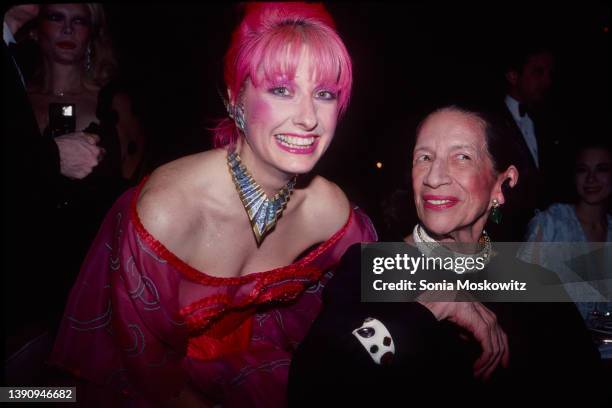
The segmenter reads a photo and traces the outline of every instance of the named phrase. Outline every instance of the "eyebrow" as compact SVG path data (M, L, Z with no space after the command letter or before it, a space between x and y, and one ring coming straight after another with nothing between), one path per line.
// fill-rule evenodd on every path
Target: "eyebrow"
M467 144L455 144L457 145L453 145L449 148L452 150L468 148L467 149L477 150L474 146Z
M465 148L473 150L477 150L474 146L467 144L455 144L457 145L452 145L449 150L465 149ZM417 145L414 149L414 151L421 150L432 150L432 148L428 146L419 146Z
M59 14L65 17L67 16L73 18L85 18L89 19L90 18L87 12L75 11L74 13L70 14L70 12L64 9L47 9L44 13L51 14Z
M266 87L287 86L291 86L295 84L295 80L294 78L290 78L286 75L277 75L276 78L268 78L264 76L261 81L260 79L261 84Z
M607 166L612 165L612 161L602 161L592 164L592 166ZM590 164L585 161L577 161L576 164L576 166L590 166L588 165Z

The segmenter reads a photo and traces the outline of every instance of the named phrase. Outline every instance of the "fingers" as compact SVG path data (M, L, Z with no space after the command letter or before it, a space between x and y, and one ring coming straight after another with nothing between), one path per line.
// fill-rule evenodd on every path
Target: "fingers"
M100 158L102 153L101 153L104 149L100 148L94 144L84 143L82 144L83 150L83 157L86 161L90 161L96 164L94 164L94 165L98 164L99 160L99 156Z
M510 354L509 355L509 350L508 339L507 335L499 323L495 314L487 309L489 313L493 316L495 324L495 330L497 334L498 342L500 348L499 351L499 359L494 368L496 368L499 363L504 367L508 367Z
M473 323L472 329L471 330L474 337L479 343L482 349L480 357L474 362L473 369L476 377L480 377L484 371L488 368L495 355L495 349L497 344L491 333L490 325L490 321L487 320L487 316L473 303L469 303L465 305L470 305Z
M475 376L484 380L488 380L496 369L502 360L508 360L507 349L507 338L497 321L496 315L481 304L475 303L475 308L483 319L487 329L487 336L489 341L485 343L490 345L491 348L485 354L483 346L483 354L474 366Z
M99 163L100 148L91 145L87 145L85 150L82 154L80 158L79 162L74 164L73 167L77 179L81 179L89 175L93 170Z
M91 133L87 133L81 132L82 133L82 137L90 144L92 145L96 145L100 141L100 137L96 134Z
M93 167L97 166L102 159L104 153L102 152L105 150L94 145L89 145L88 148L90 154L88 158L88 162L91 166L92 170L94 168Z
M474 338L481 346L482 352L478 359L474 362L473 370L476 377L485 380L489 379L500 363L505 367L509 364L509 354L507 337L500 325L498 324L496 315L479 302L449 302L446 306L449 320L470 332ZM426 305L430 310L435 309L439 306L433 302Z
M489 380L494 371L496 370L500 362L502 354L502 349L500 341L498 336L494 336L494 340L498 340L497 345L495 341L493 343L495 345L493 350L492 357L489 361L488 364L481 372L476 374L476 377L481 379L485 381Z
M68 178L81 179L90 174L95 166L97 166L105 151L92 142L99 140L97 136L90 134L85 134L81 132L57 137L55 141L58 147L60 158L60 173Z
M84 141L83 148L89 152L88 158L95 162L94 166L97 165L102 158L105 153L106 152L104 148L97 146L97 142L98 144L101 138L97 135L92 133L78 132L79 140Z
M70 133L57 137L56 140L73 140L84 141L90 145L95 145L101 141L99 135L92 133L88 133L80 131L78 132Z
M487 330L487 334L490 341L491 348L486 359L475 373L476 377L486 380L488 379L497 366L501 357L501 343L497 330L497 324L495 315L494 315L484 307L480 308L478 304L476 307L485 322Z

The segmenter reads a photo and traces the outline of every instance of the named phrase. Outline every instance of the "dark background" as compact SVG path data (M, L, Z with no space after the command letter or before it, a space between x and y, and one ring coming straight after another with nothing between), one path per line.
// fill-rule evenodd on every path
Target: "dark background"
M474 95L492 99L503 97L503 73L501 64L510 47L522 41L548 41L557 53L556 81L550 107L576 130L570 137L580 138L584 123L610 121L610 4L602 1L579 1L540 3L534 1L478 2L459 1L450 3L420 1L405 5L389 3L327 3L353 59L354 79L352 99L345 117L339 123L334 142L316 170L342 187L351 200L364 207L377 224L381 220L380 201L398 186L404 186L410 160L410 145L416 125L424 112L440 101L456 96ZM211 134L208 130L225 113L218 91L222 88L222 57L228 44L231 31L238 21L240 8L236 3L200 4L163 3L159 4L110 4L106 5L109 29L118 54L122 76L131 87L136 108L148 132L153 146L151 168L180 156L210 148ZM376 169L375 162L383 162L382 169Z

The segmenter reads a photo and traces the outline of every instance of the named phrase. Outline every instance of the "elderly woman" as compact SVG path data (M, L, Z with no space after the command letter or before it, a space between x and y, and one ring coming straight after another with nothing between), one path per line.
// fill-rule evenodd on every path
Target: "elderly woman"
M158 169L137 187L125 193L109 212L83 266L68 303L51 362L87 380L121 392L146 405L159 402L171 405L280 406L285 405L287 376L291 355L320 309L320 295L327 274L351 243L375 240L375 233L366 215L352 206L338 186L318 176L305 178L331 144L338 119L348 104L352 80L351 60L328 12L322 5L299 3L251 3L246 6L244 18L234 33L225 60L228 117L215 130L216 149L180 159Z
M361 303L359 247L352 247L347 251L338 270L325 289L323 310L294 356L290 374L290 402L296 405L309 404L307 389L313 388L322 394L334 393L343 402L391 404L401 401L404 405L421 400L435 406L441 403L491 404L493 396L497 402L515 404L529 391L543 401L555 401L558 385L568 385L568 390L588 385L598 367L597 356L579 315L571 303L548 304L493 303L485 305L467 302L432 302L429 292L422 292L416 303ZM529 273L536 268L516 260L496 257L484 228L491 213L499 211L505 200L504 191L518 183L517 168L502 159L503 129L498 128L496 120L483 112L450 106L429 114L418 128L412 163L412 183L419 222L405 241L417 247L410 250L414 258L431 246L448 247L456 243L470 247L489 260L486 269L502 265L520 273ZM482 315L499 322L508 337L503 332L491 337L504 351L488 361L478 357L478 345L448 322L446 311L459 307L474 307ZM561 335L557 335L561 322L563 329ZM379 350L389 350L382 357ZM436 394L425 390L438 389ZM567 355L570 343L572 352Z

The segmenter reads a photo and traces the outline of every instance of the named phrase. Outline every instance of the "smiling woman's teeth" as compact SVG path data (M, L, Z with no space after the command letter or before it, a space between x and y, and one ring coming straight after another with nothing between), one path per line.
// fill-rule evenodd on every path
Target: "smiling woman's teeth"
M313 137L301 137L287 136L282 134L275 136L278 141L282 144L289 147L296 147L300 148L307 147L311 146L314 142L315 138Z
M437 205L445 204L450 202L450 200L427 200L428 202L432 204Z

